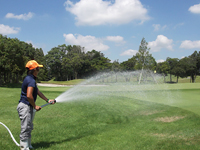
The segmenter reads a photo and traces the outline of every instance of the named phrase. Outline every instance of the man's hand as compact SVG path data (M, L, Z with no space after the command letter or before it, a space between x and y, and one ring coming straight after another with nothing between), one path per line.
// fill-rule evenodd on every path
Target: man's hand
M53 99L51 99L47 102L50 103L55 104L55 100Z
M35 106L35 110L37 111L41 110L41 107L39 106Z

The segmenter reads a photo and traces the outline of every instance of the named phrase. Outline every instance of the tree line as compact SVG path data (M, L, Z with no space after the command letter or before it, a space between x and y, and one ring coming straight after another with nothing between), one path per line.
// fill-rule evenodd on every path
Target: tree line
M199 75L200 73L200 52L194 51L194 53L187 57L181 58L183 59L173 58L167 58L166 61L162 62L157 64L157 69L156 69L158 73L160 73L164 76L164 80L166 75L170 74L170 82L172 82L172 75L174 75L177 77L177 81L175 82L178 82L179 77L183 78L186 77L190 77L190 82L194 83L196 79L197 75Z
M7 38L7 37L0 34L0 84L7 83L15 83L21 81L26 74L26 70L25 66L28 61L29 60L34 59L39 62L41 63L45 63L44 54L42 49L40 48L34 48L32 45L22 41L16 38ZM44 79L46 74L45 70L42 70L41 73L40 77L39 75L39 80L43 80Z
M53 78L57 81L64 81L88 77L100 72L118 72L122 71L149 70L156 71L166 77L168 74L177 76L177 83L179 77L186 77L190 76L193 83L197 75L199 75L200 61L200 53L196 51L190 56L181 59L173 58L167 58L165 62L157 63L153 57L149 52L148 44L144 37L141 41L138 52L125 62L119 63L118 60L113 61L113 62L102 53L98 51L94 50L86 52L84 48L78 45L67 45L63 44L53 48L45 55L44 54L42 48L34 48L32 44L21 41L16 38L9 38L0 34L0 84L9 83L15 83L23 80L26 75L26 71L25 66L28 60L34 59L39 63L44 65L44 68L40 70L38 77L38 81L45 80L49 80Z

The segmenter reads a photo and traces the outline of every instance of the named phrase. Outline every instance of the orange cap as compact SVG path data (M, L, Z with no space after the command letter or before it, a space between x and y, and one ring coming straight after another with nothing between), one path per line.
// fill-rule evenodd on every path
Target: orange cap
M29 61L28 61L25 67L29 69L30 70L34 69L38 67L43 67L43 65L38 64L35 60L31 60Z

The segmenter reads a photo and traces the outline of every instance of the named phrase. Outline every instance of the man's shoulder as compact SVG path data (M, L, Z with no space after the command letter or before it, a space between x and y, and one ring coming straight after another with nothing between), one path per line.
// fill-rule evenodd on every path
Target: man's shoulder
M25 83L34 82L36 81L31 77L32 76L27 75L24 80Z

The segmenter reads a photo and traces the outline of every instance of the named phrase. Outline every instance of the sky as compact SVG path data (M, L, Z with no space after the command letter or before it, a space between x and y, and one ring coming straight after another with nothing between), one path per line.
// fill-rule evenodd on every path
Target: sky
M200 46L200 0L17 0L0 0L0 34L12 38L16 38L20 40L31 44L36 48L42 48L45 55L53 48L63 44L70 45L79 45L85 48L85 52L93 50L100 51L113 62L116 60L120 62L126 61L131 58L138 52L141 41L143 37L148 43L148 48L150 48L150 52L157 62L161 62L165 61L167 57L180 59L191 55L195 50L199 52Z

